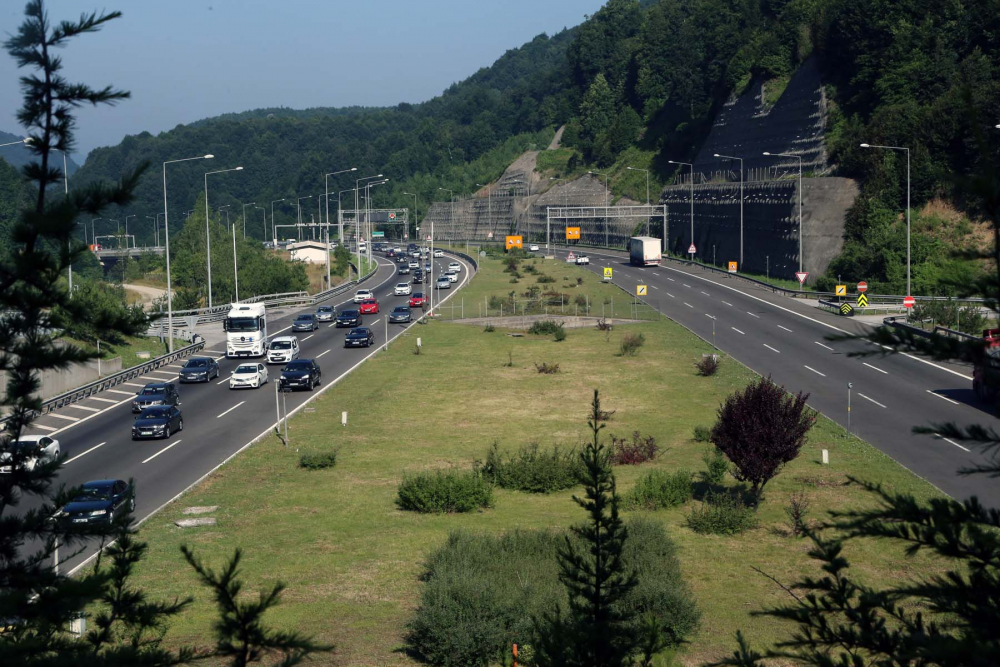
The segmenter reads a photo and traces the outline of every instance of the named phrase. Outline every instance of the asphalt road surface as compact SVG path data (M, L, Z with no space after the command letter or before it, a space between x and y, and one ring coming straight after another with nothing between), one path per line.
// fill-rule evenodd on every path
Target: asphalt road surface
M136 391L147 382L175 381L184 360L53 413L42 416L28 432L46 434L58 439L66 459L57 481L70 487L98 479L134 479L137 488L135 518L141 522L258 438L273 430L277 421L276 386L282 364L268 365L270 382L259 389L229 390L228 377L242 359L224 359L224 349L207 349L198 354L218 358L222 371L219 378L203 384L178 384L185 429L164 440L131 441L131 427L134 420L130 403ZM392 295L396 282L409 282L412 276L397 276L397 264L379 257L379 272L358 287L373 290L380 304L380 314L363 316L363 325L371 328L376 335L375 347L344 349L344 334L350 329L338 329L326 322L314 333L298 333L302 358L314 358L322 369L322 383L312 392L293 392L285 395L289 414L380 350L385 338L388 313L397 305L406 305L410 297ZM464 260L449 256L435 259L435 276L442 275L449 262L458 260L462 265L459 281L447 290L435 290L435 300L448 298L470 279L474 268ZM314 312L316 306L287 312L267 324L270 337L289 334L293 318L301 312ZM59 568L73 571L94 554L92 547L70 558L62 553ZM353 306L353 293L340 295L325 303L335 305L338 310ZM388 325L390 341L417 323ZM428 292L428 282L412 286L414 291Z
M634 296L636 284L648 285L647 303L741 362L792 392L809 392L809 405L846 428L848 423L848 383L851 383L851 431L957 500L975 495L989 507L1000 507L1000 484L984 475L961 476L957 470L987 461L976 449L948 439L911 433L914 426L953 421L960 425L979 424L1000 427L989 407L977 400L971 388L971 369L900 354L863 358L847 356L849 352L872 349L872 344L857 340L834 342L829 336L864 333L866 326L744 282L667 260L661 267L631 267L625 253L577 248L591 257L590 271L602 274L604 266L612 266L614 282ZM565 247L554 251L561 260L567 254ZM838 456L834 445L830 457Z

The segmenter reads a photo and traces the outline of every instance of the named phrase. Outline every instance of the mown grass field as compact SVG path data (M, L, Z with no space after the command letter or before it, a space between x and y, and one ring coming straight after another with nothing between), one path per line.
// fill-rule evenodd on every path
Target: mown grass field
M101 342L100 347L101 358L106 360L121 356L123 370L147 361L149 359L140 359L137 353L148 352L152 358L166 354L168 350L166 342L156 338L141 336L135 337L124 337L122 341L117 343ZM92 344L76 340L67 340L72 344L83 349L93 352L97 352L97 346ZM174 339L174 350L189 345L186 341Z
M693 427L712 424L719 401L752 378L750 371L726 358L715 377L697 377L693 365L710 346L669 320L617 327L609 334L592 329L573 329L562 343L545 336L508 337L505 331L442 322L420 325L327 392L291 421L289 449L272 436L256 444L142 527L140 535L151 547L135 581L155 599L193 594L196 603L169 627L167 644L207 646L214 612L209 598L181 557L179 545L188 544L211 565L219 565L238 547L246 552L242 570L248 596L280 579L289 585L281 604L267 619L277 627L299 630L338 647L315 661L322 665L413 665L402 649L405 627L420 599L422 561L456 529L496 532L520 528L564 528L584 518L568 491L541 496L498 490L493 509L466 515L417 515L396 509L396 486L405 472L471 466L497 440L504 449L527 444L575 446L587 438L586 412L594 388L600 389L604 407L617 411L606 433L654 435L663 451L653 464L615 469L621 492L626 492L647 468L701 470L705 445L692 441ZM889 489L927 498L938 492L862 441L844 436L843 429L821 418L800 457L768 486L757 529L736 537L700 536L685 526L691 505L647 514L662 522L678 544L683 567L703 615L700 629L676 659L689 666L730 653L738 627L759 647L785 636L789 628L749 613L788 600L780 588L751 568L758 567L784 582L821 573L807 555L808 542L787 536L784 505L792 492L805 491L819 520L827 510L873 505L874 499L846 482L848 475L879 481ZM854 541L845 550L861 580L872 583L916 578L936 569L930 557L906 558L897 546L877 541ZM217 526L183 531L172 524L186 506L219 505ZM300 454L340 448L337 468L307 472L297 467ZM624 332L643 332L647 341L634 359L615 356ZM468 291L481 290L497 278L488 265ZM560 363L561 374L538 375L534 363ZM831 465L820 465L820 450L830 449ZM423 354L412 354L416 335L423 338ZM340 413L349 412L348 427L340 427Z

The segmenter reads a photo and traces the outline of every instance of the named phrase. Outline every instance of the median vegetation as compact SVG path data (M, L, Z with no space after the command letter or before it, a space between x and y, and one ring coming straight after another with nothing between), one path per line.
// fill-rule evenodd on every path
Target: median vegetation
M475 471L450 470L431 473L418 473L404 476L398 488L396 503L400 509L423 513L458 513L469 512L490 507L493 503L493 486L484 476Z

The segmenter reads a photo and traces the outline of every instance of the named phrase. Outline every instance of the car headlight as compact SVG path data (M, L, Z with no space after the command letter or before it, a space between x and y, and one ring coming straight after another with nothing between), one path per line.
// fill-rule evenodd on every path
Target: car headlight
M87 516L95 517L98 516L102 516L107 514L107 510L96 510L88 513Z

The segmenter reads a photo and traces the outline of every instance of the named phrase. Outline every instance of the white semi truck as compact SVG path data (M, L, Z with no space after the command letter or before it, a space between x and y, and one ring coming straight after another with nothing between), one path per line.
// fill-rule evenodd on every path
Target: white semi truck
M632 237L629 243L630 265L639 266L659 265L661 261L661 240L654 237Z
M228 358L247 356L258 357L266 356L268 335L265 305L257 303L249 304L233 303L224 323L227 341L226 352Z

